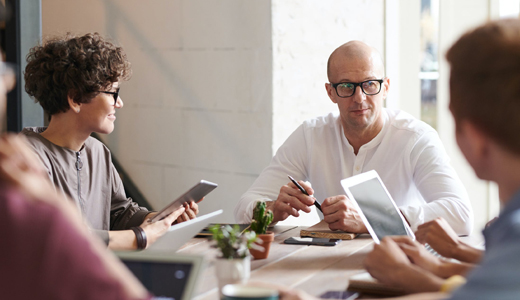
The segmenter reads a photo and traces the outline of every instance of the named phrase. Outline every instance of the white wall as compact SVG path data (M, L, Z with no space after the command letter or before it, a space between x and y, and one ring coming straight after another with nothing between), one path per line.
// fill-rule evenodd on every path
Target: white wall
M495 184L478 179L460 151L456 143L454 131L454 122L448 108L449 102L449 66L445 58L445 53L458 38L468 30L483 23L488 20L499 18L500 1L492 0L461 0L455 1L441 0L440 4L441 8L440 13L441 18L440 23L440 48L442 56L440 62L440 76L438 85L439 91L438 103L439 119L444 121L440 122L438 131L451 159L453 164L467 189L472 203L475 214L475 224L474 233L482 230L487 221L498 215L499 208L498 191Z
M340 0L272 0L272 13L273 75L273 154L290 134L305 120L337 110L337 106L328 98L325 87L327 81L326 66L329 55L339 46L351 40L361 40L374 47L383 53L384 49L384 0L371 1L357 0L346 1Z
M385 22L384 26L385 32L385 58L386 74L390 79L390 91L386 103L387 107L393 109L402 109L419 119L421 115L421 101L419 72L420 58L420 1L414 0L385 0Z
M325 85L328 81L326 70L328 57L339 46L351 40L360 40L374 47L383 54L384 48L384 0L373 1L355 0L350 1L336 0L272 0L273 83L273 133L272 148L273 154L287 138L304 120L338 110L336 105L330 100L326 92ZM312 224L320 221L313 206L308 214L303 213L297 218L290 217L282 224Z
M44 0L42 4L43 36L62 34L68 31L79 33L97 31L113 38L126 49L134 71L133 79L122 85L122 97L126 106L117 113L116 131L104 138L149 200L157 209L202 178L221 184L200 206L203 213L222 207L228 209L221 221L233 222L232 209L242 193L248 188L289 134L304 120L336 109L327 96L324 88L327 58L338 45L353 39L362 40L378 49L384 57L391 86L387 106L402 109L420 117L419 56L419 1L413 0L260 0L254 1L232 0L158 0L148 1L126 0ZM439 84L438 111L438 130L455 167L469 192L476 214L476 232L498 211L496 187L477 179L457 148L454 137L452 120L448 110L448 68L442 56ZM499 4L506 0L441 0L441 56L459 35L469 28L499 14Z
M222 0L218 2L199 0L160 0L148 1L126 0L93 0L89 1L71 0L42 0L43 37L68 32L83 33L96 31L110 36L124 47L132 64L134 75L130 81L122 84L120 93L125 107L117 112L116 130L104 139L120 160L140 189L155 208L159 208L201 179L218 182L220 187L210 194L200 206L202 214L222 207L227 209L221 221L233 222L232 207L271 158L272 127L271 123L272 100L271 2L267 1Z

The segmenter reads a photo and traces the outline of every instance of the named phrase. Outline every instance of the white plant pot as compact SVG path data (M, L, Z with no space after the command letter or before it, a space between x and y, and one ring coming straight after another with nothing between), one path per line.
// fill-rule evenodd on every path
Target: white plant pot
M220 258L216 259L215 264L215 270L218 281L219 287L219 293L221 293L222 289L226 284L243 283L247 282L250 276L250 255L245 258L241 259L224 259Z

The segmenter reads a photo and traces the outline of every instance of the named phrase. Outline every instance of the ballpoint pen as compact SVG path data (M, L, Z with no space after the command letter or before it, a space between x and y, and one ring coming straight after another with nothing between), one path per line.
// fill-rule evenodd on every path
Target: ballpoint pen
M298 188L301 192L308 196L310 196L306 190L291 176L289 174L288 177ZM320 211L321 212L323 213L320 203L315 199L314 204Z

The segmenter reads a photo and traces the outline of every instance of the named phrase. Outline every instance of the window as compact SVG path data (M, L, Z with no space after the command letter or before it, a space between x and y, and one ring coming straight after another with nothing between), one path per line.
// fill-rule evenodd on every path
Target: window
M419 75L421 86L421 119L435 128L437 127L437 84L439 76L439 62L438 58L439 44L438 40L439 34L439 0L421 0L420 33L420 49L421 53L420 62L421 60Z

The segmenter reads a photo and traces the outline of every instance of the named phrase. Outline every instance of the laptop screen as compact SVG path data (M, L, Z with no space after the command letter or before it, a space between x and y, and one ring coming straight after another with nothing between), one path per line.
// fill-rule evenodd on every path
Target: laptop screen
M378 178L373 178L349 187L350 192L354 198L379 239L380 240L384 237L390 235L408 235L407 231L404 225L400 215L392 200L386 192Z
M166 299L177 300L181 299L186 288L188 279L192 270L192 264L187 262L172 263L156 262L132 261L122 261L150 292L160 299Z

